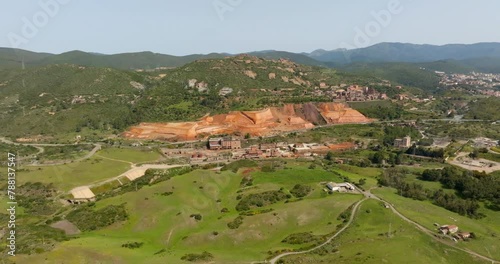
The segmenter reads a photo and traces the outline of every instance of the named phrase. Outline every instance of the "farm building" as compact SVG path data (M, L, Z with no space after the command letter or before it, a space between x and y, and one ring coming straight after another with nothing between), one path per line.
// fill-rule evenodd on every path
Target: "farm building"
M91 202L95 201L95 194L91 191L89 187L79 187L72 190L71 189L71 193L73 197L73 199L68 200L70 203L75 204L79 204L87 202Z
M333 192L338 191L340 191L340 187L336 186L336 184L332 182L328 183L327 183L326 187L331 191Z
M352 184L348 183L339 183L329 182L331 183L327 183L326 187L331 191L334 192L338 191L339 192L344 192L356 190Z
M471 238L471 233L467 232L461 232L457 234L458 237L462 239L466 239Z
M439 228L440 232L442 232L444 234L453 234L457 232L458 232L458 226L454 225L444 225Z

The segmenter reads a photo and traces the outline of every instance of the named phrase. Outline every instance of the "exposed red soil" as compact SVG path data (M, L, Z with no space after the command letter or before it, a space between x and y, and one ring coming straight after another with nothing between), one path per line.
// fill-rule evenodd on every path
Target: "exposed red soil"
M260 111L239 111L213 116L206 116L196 122L170 123L143 123L133 127L122 135L125 137L135 139L162 139L172 141L192 140L210 135L225 134L237 134L244 135L248 133L253 136L263 136L285 132L314 128L315 125L330 124L359 123L366 123L372 121L355 110L350 108L344 104L336 103L325 103L318 106L313 104L295 105L286 105L283 107L277 107L267 108Z

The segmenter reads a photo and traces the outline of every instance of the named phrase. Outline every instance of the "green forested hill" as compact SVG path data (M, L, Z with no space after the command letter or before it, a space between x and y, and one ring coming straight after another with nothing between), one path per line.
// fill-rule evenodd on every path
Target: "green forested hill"
M185 56L175 56L148 52L126 53L120 54L106 55L100 54L93 54L80 51L73 51L65 53L48 57L36 63L40 65L46 65L56 63L68 63L96 67L109 67L119 69L124 69L128 70L133 69L154 69L160 67L178 67L202 58L220 58L226 55L216 53L205 55L196 54Z
M15 68L22 69L22 63L24 60L25 65L29 65L33 63L37 62L46 58L52 56L52 54L46 53L38 53L19 49L5 48L0 47L0 69L7 68Z
M73 64L92 67L108 67L127 70L136 69L153 69L163 67L179 67L201 59L221 59L227 56L234 56L223 53L199 54L194 54L183 56L178 56L149 52L141 52L114 54L110 55L90 53L81 51L72 51L59 54L39 53L16 49L4 48L0 48L0 68L5 68L10 67L21 68L23 59L26 67L36 67L54 64ZM286 58L298 63L303 64L317 66L325 66L325 64L307 56L302 54L278 51L264 51L260 52L252 52L250 54L268 59L273 59Z
M500 120L500 98L490 97L492 98L487 98L478 100L470 104L470 109L466 116L473 119L492 120Z
M302 65L286 60L267 60L245 55L221 59L206 59L197 61L175 69L151 72L136 72L102 68L87 67L69 64L57 64L20 70L0 70L0 77L5 79L0 87L0 122L10 125L0 128L0 135L17 137L42 134L49 135L80 132L83 128L109 133L122 131L132 124L142 121L164 121L193 120L201 117L207 113L220 113L233 110L252 109L288 102L305 102L323 99L305 96L306 91L311 91L322 82L332 85L349 84L353 83L364 84L380 81L376 78L372 78L319 67Z
M141 87L136 84L147 85L145 77L132 72L119 71L107 68L90 68L73 65L52 65L39 68L32 68L22 71L0 71L0 76L7 79L0 88L0 123L9 125L2 126L0 134L18 136L44 134L48 135L53 134L74 132L84 127L96 129L124 128L130 123L131 107L131 102L142 93Z
M405 43L380 43L369 47L363 48L346 50L320 51L312 52L309 56L319 61L328 62L338 65L344 65L354 63L394 62L404 62L413 63L430 62L444 60L465 60L475 58L491 57L496 58L500 58L500 43L455 44L439 46L433 45L421 45Z
M440 78L432 71L424 69L415 64L405 63L357 63L342 67L342 69L351 72L355 74L375 76L381 78L393 81L402 85L419 88L429 92L433 92L439 84Z
M319 99L304 96L304 92L311 91L322 82L332 85L339 85L343 83L353 84L351 83L366 84L379 81L379 79L341 72L331 69L313 66L301 65L288 60L267 60L248 55L239 55L239 56L222 59L210 59L200 60L166 72L166 77L158 81L156 85L147 91L143 99L138 102L136 109L142 119L150 121L182 120L199 118L207 113L227 112L233 110L243 110L256 109L271 105L292 101L297 102L304 102ZM225 90L233 91L224 95Z

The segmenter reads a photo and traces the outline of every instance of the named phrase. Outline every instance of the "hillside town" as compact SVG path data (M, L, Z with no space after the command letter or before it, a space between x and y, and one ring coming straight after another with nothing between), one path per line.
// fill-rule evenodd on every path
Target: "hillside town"
M488 96L500 97L500 92L498 89L500 86L500 74L493 74L473 72L469 74L449 74L442 72L435 72L441 77L440 86L445 87L461 87L465 86L472 87L478 89L477 93Z

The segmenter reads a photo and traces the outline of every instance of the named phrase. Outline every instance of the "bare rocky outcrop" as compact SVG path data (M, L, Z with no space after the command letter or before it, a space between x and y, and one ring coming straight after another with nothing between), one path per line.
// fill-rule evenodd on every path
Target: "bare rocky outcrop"
M332 103L316 105L312 103L294 105L290 104L282 107L274 107L268 108L258 111L238 111L212 116L207 115L196 122L172 123L143 123L137 126L133 127L128 131L124 133L123 137L138 139L161 139L173 141L180 140L192 140L209 135L226 134L244 134L248 133L254 136L263 136L285 132L309 129L313 128L317 125L351 123L366 123L372 121L360 113L344 104Z
M136 89L140 90L144 90L145 88L146 87L142 84L134 81L132 81L131 80L130 85Z
M253 79L256 79L257 75L258 74L250 70L246 70L244 73L245 75Z

